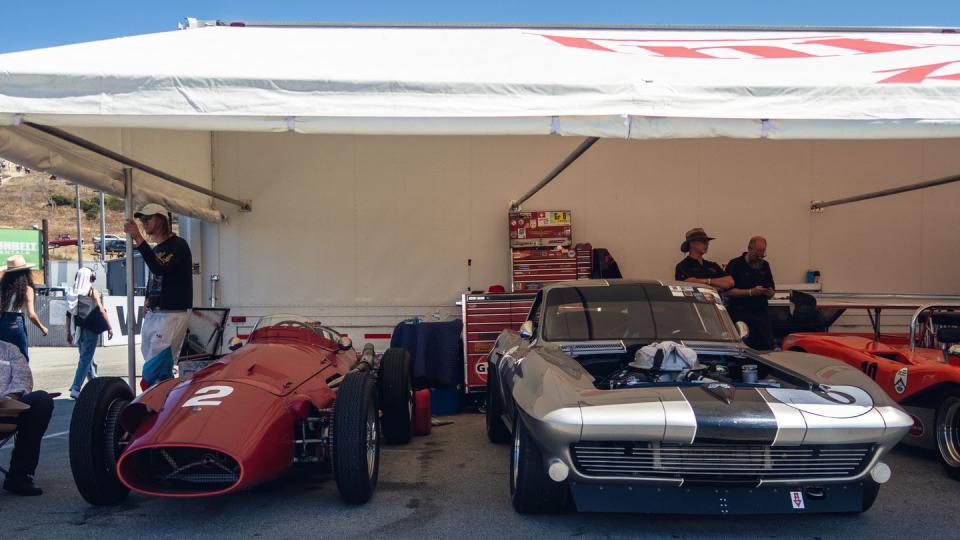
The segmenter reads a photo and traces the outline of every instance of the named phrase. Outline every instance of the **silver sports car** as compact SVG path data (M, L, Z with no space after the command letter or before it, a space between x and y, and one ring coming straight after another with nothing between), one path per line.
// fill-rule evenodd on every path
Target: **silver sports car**
M596 280L553 284L540 291L520 331L503 331L489 357L487 435L495 443L512 442L509 480L513 505L519 512L555 512L574 507L580 511L727 514L831 512L854 513L868 510L891 471L880 458L907 433L913 422L868 376L846 364L820 356L793 352L760 353L741 344L746 329L733 324L715 290L687 283Z

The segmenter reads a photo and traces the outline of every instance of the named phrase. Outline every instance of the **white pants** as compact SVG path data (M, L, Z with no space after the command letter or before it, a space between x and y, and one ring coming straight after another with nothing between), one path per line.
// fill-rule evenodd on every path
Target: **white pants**
M178 356L188 327L190 310L165 312L147 311L142 322L141 333L142 342L141 349L145 363L160 354L166 349L170 347L174 363Z

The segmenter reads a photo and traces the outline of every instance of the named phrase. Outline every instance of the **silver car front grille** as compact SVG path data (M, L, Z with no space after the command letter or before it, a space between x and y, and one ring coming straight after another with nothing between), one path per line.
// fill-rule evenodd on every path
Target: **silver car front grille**
M849 477L860 473L869 461L874 449L872 445L828 445L782 448L759 445L721 445L715 444L671 445L643 442L584 442L570 445L575 467L583 476L628 478L635 477L682 479L689 481L756 483L761 480L781 480Z

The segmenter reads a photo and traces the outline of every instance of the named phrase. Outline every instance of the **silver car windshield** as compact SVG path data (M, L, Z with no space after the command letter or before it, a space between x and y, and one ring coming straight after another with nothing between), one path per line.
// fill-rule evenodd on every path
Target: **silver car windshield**
M704 287L632 284L595 287L565 287L549 290L546 297L542 323L542 337L548 341L632 340L670 340L739 341L739 335L715 291Z

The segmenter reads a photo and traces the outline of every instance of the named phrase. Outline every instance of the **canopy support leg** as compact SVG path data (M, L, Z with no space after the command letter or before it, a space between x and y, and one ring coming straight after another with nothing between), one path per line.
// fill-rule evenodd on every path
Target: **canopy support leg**
M105 221L105 196L102 190L99 194L100 216L100 239L101 241L99 257L99 262L102 268L104 267L106 249L105 228L106 230Z
M237 206L243 211L251 211L251 202L233 198L195 184L125 156L95 143L54 127L27 122L22 123L27 126L56 138L70 143L129 167L134 168L172 183L185 188Z
M558 176L588 150L592 146L599 140L597 137L590 137L585 140L546 176L525 194L518 199L511 202L510 209L512 211L518 210L522 204L538 192Z
M957 182L960 182L960 175L956 175L902 186L829 201L816 201L812 202L810 207L811 211L818 211L828 207L841 205L893 195Z
M75 195L76 217L77 245L78 257L78 270L83 267L83 248L82 225L81 211L80 188L80 184L75 184Z
M134 276L133 243L132 235L128 233L126 240L126 287L127 315L126 319L128 363L128 382L135 396L137 392L136 379L136 322L137 316L134 299ZM133 172L131 168L123 168L125 195L125 220L128 221L133 218Z

